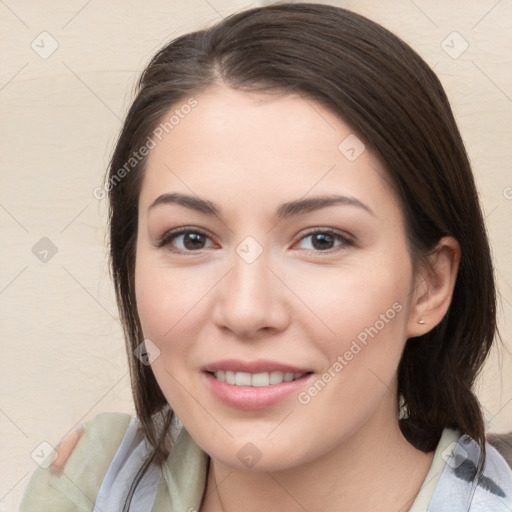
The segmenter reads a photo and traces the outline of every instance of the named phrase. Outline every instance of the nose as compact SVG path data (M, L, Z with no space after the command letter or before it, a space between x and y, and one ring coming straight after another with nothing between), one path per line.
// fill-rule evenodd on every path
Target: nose
M290 324L290 309L286 289L276 276L275 271L269 267L269 262L265 251L254 261L249 263L236 253L233 256L231 269L218 285L213 312L213 321L219 328L230 331L240 338L247 339L252 339L264 333L281 332Z

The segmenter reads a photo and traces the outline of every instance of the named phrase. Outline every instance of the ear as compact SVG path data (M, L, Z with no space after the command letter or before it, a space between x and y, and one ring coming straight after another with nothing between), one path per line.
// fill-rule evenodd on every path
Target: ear
M416 282L416 287L414 291L408 328L408 337L415 337L420 336L428 332L441 322L450 306L460 261L461 253L459 243L452 237L443 237L438 243L430 258L430 268L419 272Z

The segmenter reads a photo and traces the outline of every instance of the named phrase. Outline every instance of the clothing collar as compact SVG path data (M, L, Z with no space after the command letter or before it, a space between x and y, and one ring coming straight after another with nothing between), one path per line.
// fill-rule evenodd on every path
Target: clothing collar
M459 434L456 430L445 428L435 451L432 464L421 488L409 512L487 512L491 510L512 510L512 471L498 451L487 442L487 460L483 475L477 483L469 470L477 465L480 450L476 442L467 436ZM152 512L198 512L206 486L210 457L195 442L183 426L162 469L162 474Z
M159 484L154 504L153 511L180 512L197 512L200 506L205 487L210 457L194 441L187 430L183 426L162 469L162 478Z

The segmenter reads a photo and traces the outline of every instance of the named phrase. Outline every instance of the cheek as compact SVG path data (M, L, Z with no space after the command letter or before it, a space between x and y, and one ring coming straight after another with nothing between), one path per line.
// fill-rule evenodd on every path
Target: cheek
M309 411L318 410L318 415L329 402L346 404L347 410L334 414L342 421L348 420L344 413L360 414L376 405L388 389L393 389L396 372L406 339L407 327L407 303L409 287L407 268L395 268L382 262L382 266L375 265L348 269L342 272L333 272L330 279L323 279L324 287L309 287L315 291L310 306L322 321L316 319L304 320L303 329L309 329L318 349L324 356L325 365L322 376L328 381L320 399L315 398L316 389L307 390L300 403L316 402ZM321 382L316 388L323 389ZM355 402L353 396L359 397Z
M378 272L359 273L355 271L328 281L323 294L317 293L316 310L329 330L316 320L314 330L305 319L302 328L310 330L318 350L324 355L325 364L316 381L297 398L314 429L320 427L334 436L340 424L355 427L375 410L380 402L394 389L397 369L406 339L408 282L405 274ZM330 420L325 422L325 410L330 410Z
M314 329L317 335L316 339L325 340L326 347L340 349L361 333L364 339L365 330L377 324L377 329L387 333L401 331L401 324L405 314L399 314L405 307L409 286L407 279L407 268L396 269L382 261L380 266L373 260L371 265L366 263L338 268L326 268L302 273L288 274L287 279L300 301L295 301L298 318L304 318L304 328Z
M138 254L135 272L135 292L137 305L137 309L145 337L152 339L159 339L165 331L172 326L171 312L173 311L173 301L170 293L172 289L158 271L157 269L146 263L145 259L143 255ZM166 310L170 316L165 315Z
M135 292L137 304L137 309L144 336L155 342L161 351L180 350L180 343L190 347L190 339L205 317L206 297L211 286L212 276L194 266L178 268L172 268L164 263L164 259L154 255L145 253L142 249L137 255L137 261L135 269Z

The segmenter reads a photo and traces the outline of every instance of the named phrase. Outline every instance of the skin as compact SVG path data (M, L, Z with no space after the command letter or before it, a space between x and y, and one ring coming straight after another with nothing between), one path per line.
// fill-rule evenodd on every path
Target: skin
M55 459L49 467L51 474L56 476L61 475L70 456L78 443L84 432L82 425L79 425L75 430L59 443L59 444L56 448L57 455Z
M211 456L201 511L341 511L408 510L418 492L432 462L433 453L418 452L402 435L398 426L396 394L398 364L407 338L425 333L439 323L449 307L460 256L457 241L446 236L439 243L433 272L414 274L408 251L402 211L379 160L367 147L355 161L349 161L337 147L353 131L325 107L296 95L270 97L218 87L196 96L198 103L150 152L140 194L135 279L137 306L145 338L150 339L161 351L151 366L165 397L197 444ZM205 385L201 371L205 364L227 358L247 360L269 359L312 369L314 382L350 347L353 340L397 302L402 308L307 405L299 402L296 394L265 410L243 411L223 404ZM353 205L339 204L278 220L274 214L279 205L288 201L334 194L355 197L374 212ZM213 202L222 212L210 216L175 203L149 207L162 193L182 193ZM182 235L162 247L155 247L161 235L183 226L207 232L198 245L186 245ZM247 263L235 250L247 236L253 237L264 251L253 263ZM334 237L330 246L314 246L313 228L331 229L352 240L351 244ZM262 457L249 469L237 456L238 451L249 442L256 446Z

